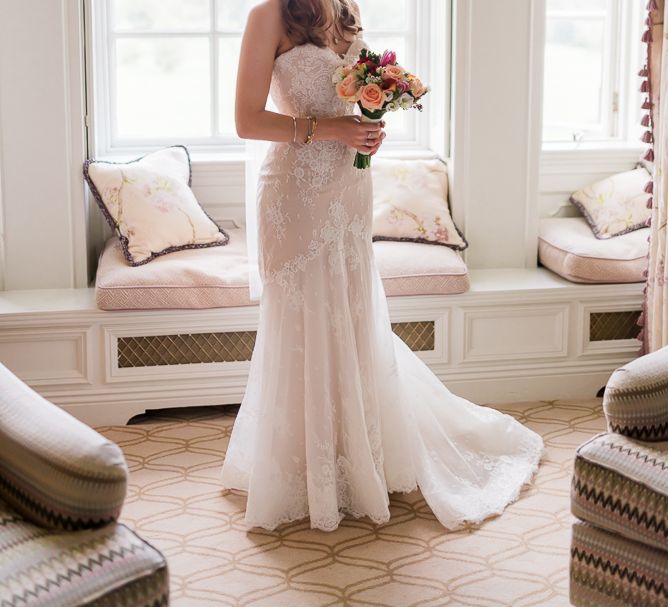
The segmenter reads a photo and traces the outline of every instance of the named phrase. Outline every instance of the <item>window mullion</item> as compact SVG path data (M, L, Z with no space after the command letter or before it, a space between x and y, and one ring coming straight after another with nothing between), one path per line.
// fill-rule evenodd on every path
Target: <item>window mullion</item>
M215 139L218 135L218 127L220 123L218 115L219 100L218 73L219 39L216 32L217 6L216 0L210 0L210 63L211 75L210 79L211 93L211 136Z

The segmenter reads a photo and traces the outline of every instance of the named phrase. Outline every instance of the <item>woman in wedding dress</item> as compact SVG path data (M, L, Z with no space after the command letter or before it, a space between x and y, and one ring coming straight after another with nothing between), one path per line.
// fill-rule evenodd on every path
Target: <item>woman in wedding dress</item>
M452 393L391 329L387 303L372 249L372 172L352 167L355 152L376 153L386 135L381 124L360 122L354 104L338 99L331 79L336 67L352 62L366 44L362 37L358 8L352 0L265 0L251 9L243 36L236 92L236 125L241 138L271 141L259 173L257 196L259 265L262 287L259 324L246 390L233 430L222 470L223 486L247 491L246 524L271 530L280 524L309 517L311 528L334 531L344 516L368 517L377 524L390 520L388 492L408 492L419 489L438 520L449 530L502 512L537 470L544 447L541 437L509 415L469 401ZM311 143L306 143L310 115L318 119ZM264 109L270 93L279 113Z

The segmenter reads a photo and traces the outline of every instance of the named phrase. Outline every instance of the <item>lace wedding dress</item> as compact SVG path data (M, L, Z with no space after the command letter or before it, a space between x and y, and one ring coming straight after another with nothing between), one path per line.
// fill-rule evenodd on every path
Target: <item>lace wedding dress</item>
M372 172L353 168L354 149L336 141L316 141L310 145L271 142L260 171L258 193L259 264L263 287L256 344L252 356L246 392L233 429L222 472L223 485L248 492L245 520L248 525L272 529L280 524L310 516L310 527L334 531L344 515L367 516L378 524L389 520L388 492L408 492L419 488L438 520L449 530L503 511L537 469L544 446L540 436L510 416L489 407L477 405L452 393L391 329L387 303L372 249ZM343 58L331 49L308 44L295 46L275 59L270 92L279 112L324 117L354 113L354 105L337 99L331 77L336 67L353 60L365 42L358 37Z

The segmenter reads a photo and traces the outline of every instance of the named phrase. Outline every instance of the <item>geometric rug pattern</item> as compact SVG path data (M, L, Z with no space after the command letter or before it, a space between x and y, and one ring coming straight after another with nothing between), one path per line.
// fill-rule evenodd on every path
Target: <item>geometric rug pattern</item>
M237 408L233 407L200 407L151 411L134 419L128 426L96 428L122 447L130 468L129 489L121 520L159 548L169 560L172 607L336 607L429 607L452 606L491 607L568 606L568 572L571 523L569 490L575 449L584 440L606 429L600 398L587 401L538 401L495 406L543 435L548 451L533 481L501 515L457 531L447 532L434 518L419 492L391 496L392 519L380 526L363 519L345 518L336 531L329 533L309 529L308 522L290 523L272 532L244 527L245 494L222 489L219 474Z

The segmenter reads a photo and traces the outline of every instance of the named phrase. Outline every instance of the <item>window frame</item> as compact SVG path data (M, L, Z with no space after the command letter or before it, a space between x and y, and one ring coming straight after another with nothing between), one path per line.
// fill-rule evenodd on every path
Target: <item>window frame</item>
M415 60L415 69L433 89L426 99L425 109L419 117L417 110L411 110L408 117L409 137L400 139L388 138L381 151L381 155L404 156L433 155L435 150L444 157L448 155L451 94L451 82L452 0L413 0L407 3L409 14L406 41L408 52ZM208 162L228 161L239 162L243 157L245 143L237 138L202 139L171 137L149 140L114 140L112 75L114 46L110 37L111 2L97 0L84 0L86 9L86 30L92 34L87 37L87 120L89 148L96 158L119 159L135 158L178 140L188 146L193 159ZM212 41L212 124L218 120L217 113L218 96L216 75L218 46L216 41L226 33L215 29L215 0L210 0L211 28L206 32L170 35L209 37ZM439 35L435 17L444 19L445 36ZM374 35L397 35L393 30L369 30ZM122 36L141 37L141 33L126 33ZM442 98L444 103L430 103L431 99ZM148 37L162 35L154 33L144 33Z
M632 125L638 125L641 117L639 92L632 94L636 70L631 68L642 56L642 43L640 39L642 32L642 10L634 7L634 3L627 0L608 0L611 5L606 15L603 75L604 91L601 96L601 130L598 136L585 138L579 141L550 140L541 135L543 152L561 152L571 150L603 150L625 148L635 150L641 148L632 137ZM546 5L546 30L549 17ZM637 80L638 87L641 80Z

